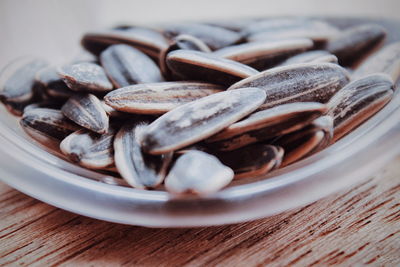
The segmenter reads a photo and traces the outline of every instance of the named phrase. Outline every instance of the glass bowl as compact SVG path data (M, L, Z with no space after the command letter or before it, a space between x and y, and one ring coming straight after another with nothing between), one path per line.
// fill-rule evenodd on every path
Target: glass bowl
M50 153L25 136L19 126L16 118L8 114L4 108L0 108L0 180L21 192L54 206L79 214L111 222L152 227L188 227L217 225L247 221L272 215L310 203L367 178L400 152L400 96L397 90L392 101L374 116L354 131L326 149L310 157L260 178L239 180L216 194L206 197L196 197L181 199L171 199L165 191L146 191L127 187L122 184L113 184L116 180L109 176L84 169L74 165ZM389 33L387 43L400 39L400 22L373 20L387 27ZM341 27L372 20L354 19L332 19L330 21Z

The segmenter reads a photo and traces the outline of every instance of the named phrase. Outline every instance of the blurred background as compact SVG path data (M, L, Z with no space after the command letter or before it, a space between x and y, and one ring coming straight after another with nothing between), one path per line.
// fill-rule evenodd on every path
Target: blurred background
M80 36L86 31L113 26L120 23L142 24L154 24L175 21L212 20L289 15L348 16L364 16L378 18L389 18L400 19L400 0L337 0L333 1L313 0L276 0L272 1L264 0L171 0L167 1L153 0L138 1L132 0L70 0L66 1L58 0L0 0L0 67L4 66L11 59L22 55L31 54L43 57L56 64L71 59L78 53Z

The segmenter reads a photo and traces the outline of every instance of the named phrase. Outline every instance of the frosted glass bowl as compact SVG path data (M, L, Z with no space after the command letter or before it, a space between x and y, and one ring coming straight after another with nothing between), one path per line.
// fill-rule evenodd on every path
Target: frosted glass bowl
M76 166L47 152L25 136L19 126L16 118L8 114L4 108L0 108L0 180L26 194L57 207L79 214L111 222L154 227L180 227L207 226L241 222L269 216L310 203L369 177L386 163L400 152L400 97L397 91L392 101L378 113L350 134L326 149L308 158L258 179L243 179L213 195L201 198L195 197L188 199L170 199L168 193L161 191L145 191L113 184L113 179L106 175L96 173ZM399 40L400 23L391 21L380 21L389 31L388 42ZM358 19L329 19L339 26L350 25L362 21Z

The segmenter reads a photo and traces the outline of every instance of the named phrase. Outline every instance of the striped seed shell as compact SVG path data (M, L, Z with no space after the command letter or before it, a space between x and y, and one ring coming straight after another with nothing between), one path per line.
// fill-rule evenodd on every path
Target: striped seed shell
M36 73L47 66L47 62L40 59L29 57L22 57L12 62L3 68L0 73L0 101L2 101L12 113L19 116L22 115L23 108L34 101L37 96L39 86L36 81L35 78Z
M108 132L104 134L99 134L83 129L77 131L71 134L62 141L60 145L60 149L64 155L65 155L72 161L84 167L92 169L106 169L113 166L114 162L114 155L113 142L116 131L114 129L110 128Z
M62 114L60 110L51 109L45 108L36 108L32 109L28 109L23 115L20 121L20 124L23 130L34 139L40 143L47 146L58 150L59 144L63 139L76 130L80 129L80 127L68 119Z
M109 47L101 53L100 58L101 63L107 75L116 88L124 87L129 85L142 83L161 82L164 80L158 67L151 58L150 58L145 54L131 46L121 44L117 45L113 45Z
M170 162L173 153L169 153L159 156L150 155L142 152L139 139L146 125L142 123L128 123L120 129L114 140L115 158L116 167L123 178L133 187L142 189L149 188L153 188L161 184L165 177L167 168Z
M225 165L229 167L233 170L235 174L235 178L252 177L264 175L274 169L279 168L283 158L284 152L282 148L280 147L263 144L253 144L239 149L227 152L220 152L216 154L219 160Z
M161 51L168 47L168 43L161 33L154 30L148 28L138 27L132 27L125 30L114 30L95 32L91 32L84 35L81 41L82 44L85 49L96 55L98 55L109 46L115 44L126 44L134 47L138 49L149 56L154 59L158 59Z
M198 80L228 86L243 79L259 73L258 71L248 66L232 60L224 59L209 53L205 53L197 51L183 50L179 50L168 53L166 62L168 67L171 71L173 76L181 80Z
M364 24L352 27L344 31L335 38L327 42L325 49L338 57L339 63L343 66L349 66L354 64L358 62L373 50L379 46L386 37L386 30L379 25L371 24Z
M353 73L352 78L354 80L361 78L370 74L379 73L385 73L389 75L395 83L399 79L400 75L400 42L396 42L391 44L384 47L364 61Z
M45 93L48 97L52 99L63 100L67 99L72 96L75 92L70 90L63 80L59 76L55 67L48 67L41 70L37 73L35 77L36 81L42 85Z
M330 142L332 138L333 134L333 118L330 116L324 116L315 120L309 125L301 129L283 136L273 142L273 144L283 147L285 154L281 166L282 167L286 166L321 150L327 146Z
M260 42L254 42L236 45L223 48L212 53L217 56L233 60L253 67L260 70L263 70L273 66L292 55L302 52L313 47L313 43L310 39L300 38L297 39L275 40Z
M265 90L268 96L265 102L260 108L265 109L282 104L296 102L316 102L325 103L340 89L349 82L349 77L348 72L337 64L325 63L304 63L286 66L273 68L242 80L232 85L228 90L246 87L256 87Z
M184 82L174 82L152 83L129 86L115 90L109 93L104 97L106 104L117 110L125 112L144 114L162 114L171 110L178 106L224 90L222 86L207 83L186 81Z
M113 90L113 86L110 81L109 81L103 68L97 64L84 62L71 65L66 65L58 68L57 72L70 89L74 91L87 92L105 92Z
M251 42L256 41L262 41L272 39L303 38L308 38L318 42L323 42L335 37L340 32L337 28L323 21L303 18L279 18L275 19L263 20L250 25L246 28L244 30L243 34L247 36L247 40Z
M255 88L245 88L236 90L220 92L194 101L180 106L164 114L148 126L143 135L142 145L144 150L152 154L160 154L179 149L195 143L209 137L235 122L246 116L258 108L259 105L264 102L266 95L262 90Z
M172 24L167 26L164 30L164 35L171 39L176 36L183 34L191 35L203 41L207 46L213 50L216 50L238 42L243 38L239 33L216 26L204 24L196 23L185 23L183 24Z
M162 51L160 55L159 62L160 69L163 74L165 78L169 78L171 75L170 71L167 65L166 64L166 58L168 54L169 53L176 50L191 50L204 52L208 53L212 50L201 40L195 37L190 35L183 34L177 36L173 39L171 44L166 49Z
M100 101L97 97L91 94L76 94L69 99L63 106L61 110L65 116L79 125L85 128L100 134L106 133L109 127L109 118L104 110Z
M389 102L393 95L393 90L394 86L390 77L385 74L373 74L354 81L350 83L338 92L328 103L329 109L329 113L334 119L334 129L335 127L334 141L339 139L354 129L382 108L385 104Z
M173 166L165 180L165 187L170 193L179 195L191 193L191 194L206 195L217 192L231 182L234 176L234 172L228 167L222 164L216 157L201 151L189 151L178 158L178 159Z
M254 113L245 119L229 126L219 133L206 140L209 144L211 149L222 151L229 151L237 149L253 143L255 143L295 131L303 127L308 124L316 118L327 112L327 106L323 104L311 102L305 102L303 103L291 103L264 110Z
M294 64L305 63L333 63L337 64L338 60L336 56L324 50L312 50L314 51L309 51L295 55L291 57L279 64L279 66L285 66Z

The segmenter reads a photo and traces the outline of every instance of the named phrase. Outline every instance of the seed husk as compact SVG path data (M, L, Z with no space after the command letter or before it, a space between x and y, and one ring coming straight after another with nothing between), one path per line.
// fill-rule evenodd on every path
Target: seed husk
M256 143L298 130L308 124L313 120L323 114L327 111L327 106L319 103L306 102L304 103L295 103L287 104L264 110L254 113L247 118L231 125L216 135L206 140L209 144L211 149L222 151L231 151L245 146L251 144Z
M215 54L214 55L233 60L253 67L260 70L263 70L273 66L292 55L302 52L313 47L313 43L310 39L298 38L297 39L275 40L260 42L254 42L236 45L223 48L212 53Z
M101 63L106 73L116 88L119 88L135 84L143 83L160 82L164 80L158 67L148 56L135 48L124 44L120 44L118 45L113 45L109 47L101 53L100 58Z
M148 28L138 27L132 27L125 30L114 30L95 32L91 32L84 35L81 42L84 48L94 54L99 55L103 51L109 46L115 44L126 44L134 47L146 54L152 58L157 60L159 58L160 52L168 47L168 41L164 38L162 34L154 30Z
M247 177L254 177L264 175L273 170L279 167L282 161L284 153L283 149L280 147L263 144L253 144L239 149L227 152L220 152L216 154L219 160L225 165L229 167L234 171L235 175L235 179Z
M36 108L32 109L28 109L23 115L20 121L20 124L22 128L27 134L40 143L53 149L58 150L60 142L66 137L73 132L81 128L80 127L68 119L62 114L60 110L51 109L47 108Z
M218 85L206 83L184 81L186 82L174 82L152 83L130 86L115 90L111 92L104 97L106 104L119 111L142 114L163 114L181 105L224 90L224 88Z
M99 99L95 96L91 94L76 94L69 99L63 106L61 110L65 116L79 125L85 128L100 134L106 133L109 127L109 118L106 113Z
M280 63L279 66L285 66L294 64L305 63L333 63L337 64L338 60L336 56L324 50L312 50L314 51L309 51L295 55Z
M43 69L38 72L35 77L36 81L42 85L45 93L50 99L65 100L72 96L75 92L69 89L69 88L65 83L60 77L57 72L56 68L51 66Z
M179 149L188 146L213 135L233 123L253 112L260 104L264 102L266 95L262 90L255 88L244 88L236 90L220 92L194 101L180 106L166 113L149 125L143 135L142 144L144 151L153 154L161 154Z
M234 172L228 167L222 164L216 157L200 151L189 151L178 158L165 180L165 187L170 193L179 195L188 194L207 195L218 191L230 183L234 176Z
M278 106L268 109L256 112L244 119L229 126L219 133L206 140L208 142L212 142L229 139L238 135L238 140L242 140L241 135L245 134L256 139L258 141L265 140L277 136L289 133L299 129L308 124L316 118L322 115L328 111L327 105L314 102L300 102L298 103L291 103ZM232 139L227 143L235 143ZM246 145L245 143L240 146Z
M347 71L338 65L329 63L302 63L286 66L273 68L242 80L232 85L228 90L236 89L244 87L256 87L265 90L268 97L260 109L266 109L277 105L295 102L316 102L325 103L340 89L349 82L349 76Z
M35 77L36 73L48 65L46 61L30 57L23 57L14 61L3 68L0 74L0 99L6 106L11 113L18 116L22 115L23 108L27 105L35 101L38 97L38 93L40 85L36 82Z
M182 50L178 50L169 53L167 56L167 65L171 71L173 76L181 80L196 80L219 84L226 86L228 86L243 79L259 73L258 71L248 66L232 60L224 59L214 55L197 51Z
M239 33L216 26L204 24L196 23L185 23L183 24L172 24L167 26L164 30L164 35L171 39L176 36L183 34L191 35L203 41L210 49L215 50L219 49L238 42L243 38Z
M211 49L201 40L195 37L190 35L182 34L183 35L179 35L173 39L171 44L166 49L161 52L159 62L160 69L166 79L170 78L171 74L169 69L167 65L166 64L166 58L168 54L169 53L176 50L190 50L199 51L207 53L211 52Z
M324 116L315 120L309 125L299 130L283 136L273 142L273 144L283 147L285 154L281 166L282 167L286 166L321 150L327 146L330 142L332 138L333 132L333 118L329 116Z
M372 24L362 24L348 29L344 31L335 38L326 43L325 49L338 57L339 63L343 66L350 66L355 64L380 45L386 36L386 30L382 27L378 25Z
M71 134L62 141L60 145L60 149L64 155L65 155L73 162L90 169L106 169L112 167L114 163L114 153L113 142L116 131L111 127L106 134L99 134L83 129L77 131Z
M247 36L247 40L251 42L258 41L262 41L274 39L301 38L308 38L318 42L324 42L334 37L339 34L339 30L335 27L323 21L300 18L284 18L280 19L272 19L260 21L250 25L244 29L243 35Z
M389 102L393 95L393 82L389 76L385 74L373 74L354 81L350 83L342 89L328 102L329 110L328 114L333 115L335 131L334 142L353 130L363 122L373 115Z
M389 75L395 83L399 79L400 75L400 42L396 42L391 44L384 47L364 61L354 72L352 75L352 79L355 80L361 78L370 74L379 73L385 73Z
M103 68L97 64L84 62L86 63L79 63L71 65L66 65L58 68L57 72L61 78L67 85L71 90L81 92L105 92L113 90L113 86L110 81L109 81Z
M114 140L115 158L115 162L118 170L122 177L132 186L136 188L146 189L147 188L154 188L160 184L161 184L165 177L167 168L168 167L172 157L172 153L168 153L160 156L149 155L142 152L140 142L140 138L146 124L140 123L128 123L120 129Z

